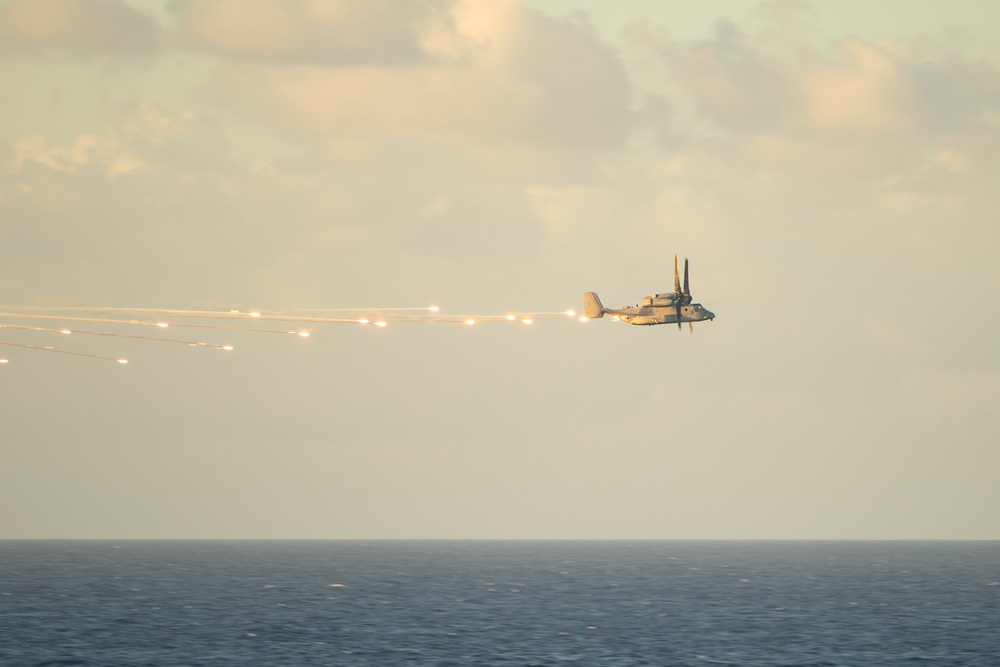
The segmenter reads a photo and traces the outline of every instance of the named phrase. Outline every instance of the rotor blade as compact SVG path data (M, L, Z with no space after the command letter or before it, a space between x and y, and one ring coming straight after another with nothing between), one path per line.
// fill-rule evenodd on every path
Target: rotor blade
M679 271L678 268L678 258L675 254L675 266L674 285L674 289L675 293L680 293Z
M686 257L685 262L684 280L683 287L683 292L686 297L690 297L689 283L688 260Z

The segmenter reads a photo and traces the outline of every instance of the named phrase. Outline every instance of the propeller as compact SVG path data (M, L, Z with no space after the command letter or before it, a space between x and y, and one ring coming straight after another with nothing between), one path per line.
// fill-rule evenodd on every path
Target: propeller
M683 304L687 305L691 303L692 299L689 289L689 281L688 260L686 257L685 262L685 266L683 288Z
M681 286L679 272L678 256L675 254L675 271L674 290L677 297L675 303L675 307L678 329L682 329L682 316L681 312L682 306L691 304L692 300L689 288L689 266L687 257L685 260L685 264L683 286L683 292ZM693 325L689 322L692 332L693 334Z
M677 296L675 302L675 307L678 330L682 329L681 320L681 311L683 299L680 286L678 260L678 256L675 255L674 291ZM686 259L685 268L685 289L687 286L687 261Z

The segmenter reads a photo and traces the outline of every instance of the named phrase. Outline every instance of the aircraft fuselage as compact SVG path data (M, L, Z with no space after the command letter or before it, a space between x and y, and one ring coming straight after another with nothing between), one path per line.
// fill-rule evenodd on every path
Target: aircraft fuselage
M680 319L678 319L676 304L677 300L675 298L670 300L671 305L640 305L618 309L605 309L606 313L624 322L635 325L652 325L710 320L714 318L714 314L698 304L683 305L680 309ZM647 297L644 301L660 301L668 295L656 295L656 297Z

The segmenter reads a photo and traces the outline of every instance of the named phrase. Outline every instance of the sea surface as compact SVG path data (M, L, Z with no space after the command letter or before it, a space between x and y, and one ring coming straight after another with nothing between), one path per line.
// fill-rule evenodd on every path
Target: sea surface
M0 666L22 666L439 665L858 666L930 665L1000 667L1000 542L877 542L275 541L0 541Z

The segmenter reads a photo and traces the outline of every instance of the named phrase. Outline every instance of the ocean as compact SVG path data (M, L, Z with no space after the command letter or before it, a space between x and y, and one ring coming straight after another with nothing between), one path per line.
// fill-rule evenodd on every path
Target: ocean
M815 667L923 665L1000 667L1000 542L374 541L0 541L0 666L123 666L520 665Z

